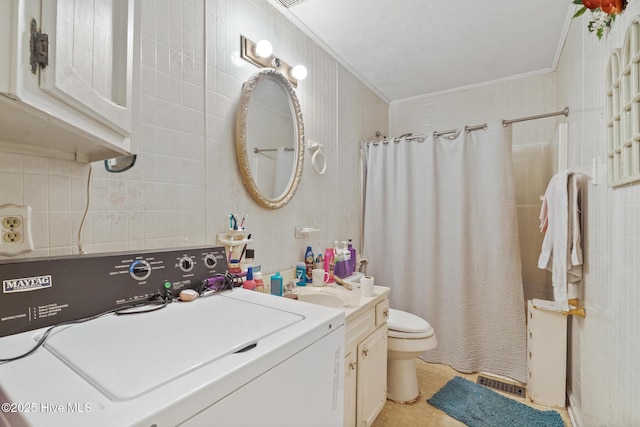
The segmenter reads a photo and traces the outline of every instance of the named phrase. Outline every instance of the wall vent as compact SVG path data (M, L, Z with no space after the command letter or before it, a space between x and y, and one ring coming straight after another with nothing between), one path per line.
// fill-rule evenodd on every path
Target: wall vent
M279 4L280 3L287 8L289 8L304 0L278 0Z

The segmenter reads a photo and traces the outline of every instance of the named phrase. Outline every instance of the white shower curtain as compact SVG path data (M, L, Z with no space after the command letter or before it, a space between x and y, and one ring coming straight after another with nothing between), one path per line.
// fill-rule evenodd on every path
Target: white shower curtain
M377 284L391 287L391 307L410 312L426 319L436 331L438 347L423 354L422 358L427 361L447 364L462 372L490 372L526 382L526 333L514 185L511 158L511 127L504 128L500 122L491 122L486 129L466 133L462 131L450 138L426 136L426 142L408 141L367 146L364 152L366 167L363 253L369 260L368 273L374 275Z

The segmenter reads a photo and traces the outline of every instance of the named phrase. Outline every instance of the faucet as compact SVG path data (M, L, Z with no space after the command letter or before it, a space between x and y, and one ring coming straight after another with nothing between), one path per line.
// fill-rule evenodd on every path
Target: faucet
M366 274L366 265L368 264L368 260L367 258L363 258L361 257L359 261L359 264L358 271L364 274Z
M297 287L297 281L295 280L291 280L286 284L284 286L283 293L294 293Z

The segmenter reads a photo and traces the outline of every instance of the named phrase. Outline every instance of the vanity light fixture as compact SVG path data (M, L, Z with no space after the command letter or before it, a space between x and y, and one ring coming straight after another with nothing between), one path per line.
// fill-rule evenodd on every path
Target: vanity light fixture
M242 58L256 66L262 68L273 68L281 72L291 83L296 88L298 81L304 79L307 75L307 69L303 65L299 65L292 67L281 59L273 55L271 44L266 40L262 40L256 43L241 35L241 47L240 52Z
M307 74L307 70L305 66L300 64L299 64L290 69L290 76L298 80L302 80L306 78Z
M272 55L273 51L273 48L271 44L268 40L261 40L255 45L254 52L258 57L263 58L268 58Z

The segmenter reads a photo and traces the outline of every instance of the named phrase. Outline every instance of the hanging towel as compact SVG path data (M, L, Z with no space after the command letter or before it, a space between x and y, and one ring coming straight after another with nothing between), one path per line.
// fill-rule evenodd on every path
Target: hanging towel
M564 170L553 176L549 183L544 196L543 211L546 207L547 228L538 262L538 267L552 271L552 281L554 292L554 300L561 309L568 310L568 283L574 283L582 280L582 267L583 263L581 245L577 177L574 173L568 170Z
M546 232L548 227L548 213L547 198L543 197L541 209L539 217L540 221L540 227L539 225L540 232Z

